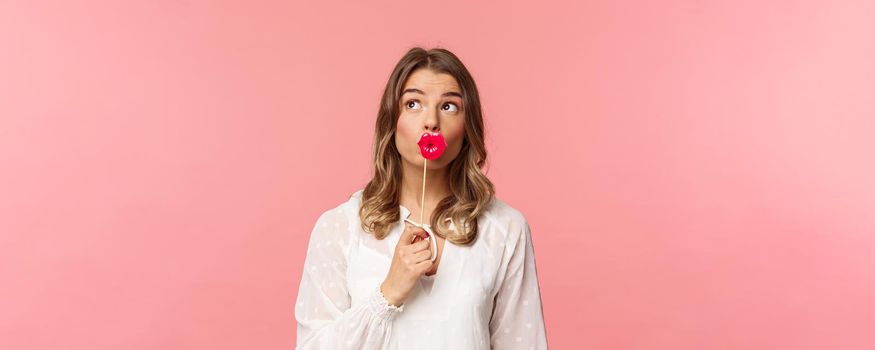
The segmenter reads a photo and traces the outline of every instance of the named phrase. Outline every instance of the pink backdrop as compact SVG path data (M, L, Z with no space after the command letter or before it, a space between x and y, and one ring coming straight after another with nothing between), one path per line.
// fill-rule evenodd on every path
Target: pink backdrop
M397 2L384 4L269 1L10 1L0 4L0 349L290 349L296 340L293 310L308 235L319 213L344 201L369 178L370 146L379 95L393 65L410 46L443 46L456 52L471 70L481 89L492 166L488 169L500 197L523 212L532 225L550 346L560 349L875 349L875 164L875 48L872 1L617 1L546 3Z

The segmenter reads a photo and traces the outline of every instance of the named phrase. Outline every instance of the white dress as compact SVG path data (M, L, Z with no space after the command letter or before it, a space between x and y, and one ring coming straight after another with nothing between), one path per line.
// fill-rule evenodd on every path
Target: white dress
M404 227L403 218L408 218L410 211L402 205L399 221L382 241L361 229L358 214L363 189L359 189L345 202L321 214L311 232L294 312L297 323L296 349L547 349L547 341L530 228L524 215L496 197L478 220L479 230L475 243L470 246L459 246L445 242L436 275L421 277L400 308L389 305L378 289L387 275L397 242Z

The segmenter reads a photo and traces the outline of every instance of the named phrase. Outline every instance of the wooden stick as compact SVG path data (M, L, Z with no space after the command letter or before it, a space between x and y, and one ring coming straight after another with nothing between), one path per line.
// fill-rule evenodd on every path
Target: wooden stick
M426 180L427 162L427 158L424 158L423 178L422 183L421 205L420 210L420 225L424 224L423 219L424 221L424 206L425 186Z

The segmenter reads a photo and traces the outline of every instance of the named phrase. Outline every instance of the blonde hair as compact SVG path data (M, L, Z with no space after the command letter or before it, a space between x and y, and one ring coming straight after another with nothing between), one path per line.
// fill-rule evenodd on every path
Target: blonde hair
M376 123L373 149L374 165L374 175L363 190L359 213L362 229L373 234L378 239L385 238L400 216L399 198L402 179L401 156L395 145L395 133L399 114L401 90L410 74L418 69L428 69L453 76L461 89L465 114L465 135L459 155L447 166L450 195L440 200L428 221L437 235L457 245L467 245L473 243L478 233L478 217L484 212L495 196L494 186L484 173L487 155L484 140L484 128L478 91L473 78L457 56L444 48L434 48L428 51L415 46L403 56L393 70L383 92ZM454 226L455 230L450 230L450 222Z

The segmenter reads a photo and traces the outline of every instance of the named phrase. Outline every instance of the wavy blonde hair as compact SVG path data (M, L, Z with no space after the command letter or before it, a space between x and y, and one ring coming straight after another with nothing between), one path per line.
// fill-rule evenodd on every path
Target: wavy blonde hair
M484 140L484 129L478 90L472 77L458 57L446 49L436 48L427 51L419 47L413 47L403 56L393 70L383 92L376 123L373 148L374 166L374 175L363 190L359 215L363 230L374 234L377 239L385 238L400 216L400 190L402 182L401 156L395 145L395 135L400 106L401 89L409 76L417 69L428 69L453 76L461 89L465 114L465 135L459 155L448 165L448 181L451 194L440 201L429 219L429 223L437 235L457 245L467 245L473 243L478 233L478 218L485 210L495 196L494 186L484 173L487 155ZM456 230L450 230L449 219Z

